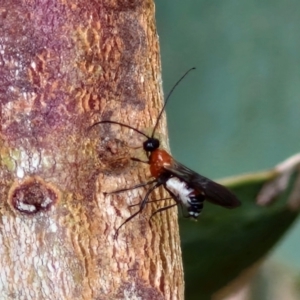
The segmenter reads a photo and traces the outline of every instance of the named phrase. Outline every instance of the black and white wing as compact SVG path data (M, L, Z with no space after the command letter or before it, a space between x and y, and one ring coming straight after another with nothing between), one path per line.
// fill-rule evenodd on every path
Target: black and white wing
M193 171L185 166L174 160L173 160L172 164L164 166L164 169L170 173L174 176L179 178L184 181L192 188L199 192L203 192L207 200L212 203L227 208L234 208L239 207L241 203L234 194L225 187L197 173Z

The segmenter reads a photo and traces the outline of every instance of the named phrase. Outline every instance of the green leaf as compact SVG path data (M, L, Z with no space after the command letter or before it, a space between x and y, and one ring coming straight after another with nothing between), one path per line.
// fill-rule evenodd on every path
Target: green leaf
M180 217L180 226L186 285L186 300L211 299L211 295L239 276L242 271L250 267L256 262L264 257L269 250L273 247L291 225L297 216L296 212L289 209L286 205L293 181L291 178L288 189L280 195L275 203L268 207L260 207L255 202L256 197L264 183L274 178L274 170L236 178L230 182L225 183L237 196L242 201L242 206L233 210L228 210L205 202L205 207L197 223Z

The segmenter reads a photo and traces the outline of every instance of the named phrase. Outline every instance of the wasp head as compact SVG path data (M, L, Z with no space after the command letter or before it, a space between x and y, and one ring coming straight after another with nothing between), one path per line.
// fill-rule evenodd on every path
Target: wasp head
M151 152L159 148L160 144L159 140L155 138L148 138L143 144L143 149L147 152Z

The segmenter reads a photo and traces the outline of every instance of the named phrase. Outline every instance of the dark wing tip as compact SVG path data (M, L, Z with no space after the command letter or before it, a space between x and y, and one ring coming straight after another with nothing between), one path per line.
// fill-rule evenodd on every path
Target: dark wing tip
M235 195L229 190L225 187L217 183L212 181L208 181L206 185L204 190L205 196L206 196L208 201L226 208L230 209L238 207L242 204L241 203Z

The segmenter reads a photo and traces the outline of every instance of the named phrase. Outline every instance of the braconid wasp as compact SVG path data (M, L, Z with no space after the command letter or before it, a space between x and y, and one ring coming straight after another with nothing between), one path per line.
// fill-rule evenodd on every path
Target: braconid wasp
M147 139L143 142L143 148L147 156L151 174L154 179L147 182L139 184L135 186L114 191L110 193L118 193L146 186L151 185L143 199L139 204L139 210L126 219L116 230L115 238L118 236L119 229L137 215L142 212L146 205L150 194L159 186L163 186L168 192L175 202L174 204L161 208L154 212L152 216L158 213L177 205L186 206L189 218L197 219L203 208L203 202L206 200L214 204L227 208L235 208L239 206L240 202L233 193L223 186L195 172L178 162L166 151L160 148L160 140L154 137L158 124L172 93L176 87L190 71L196 68L191 68L177 81L169 93L155 123L154 127L150 136L139 130L129 125L111 120L103 120L92 125L91 127L101 124L112 124L117 125L131 129L143 136ZM136 158L130 158L134 161L146 162Z

